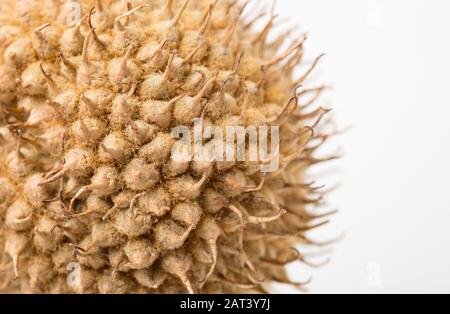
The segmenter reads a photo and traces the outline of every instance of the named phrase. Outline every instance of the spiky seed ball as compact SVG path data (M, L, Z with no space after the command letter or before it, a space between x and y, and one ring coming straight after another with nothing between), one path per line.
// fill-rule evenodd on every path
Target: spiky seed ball
M20 1L2 0L0 14L0 235L1 287L9 291L53 293L124 293L143 292L180 293L185 292L224 293L265 291L264 287L274 281L293 284L286 274L284 265L296 261L307 262L294 247L297 243L314 244L304 233L325 223L313 221L326 216L308 214L309 208L322 200L316 187L304 182L306 170L312 165L328 160L315 157L316 149L330 137L316 128L327 109L310 109L325 87L299 90L319 61L306 65L306 73L296 80L292 74L298 64L303 64L304 36L286 49L280 46L288 39L283 35L272 42L268 40L274 17L259 31L253 31L254 18L242 19L246 4L231 0L69 0L65 1L37 0ZM202 117L205 126L281 126L280 169L264 176L259 170L271 160L249 161L211 161L178 162L171 158L176 141L170 131L181 124L192 128L193 119ZM224 144L212 137L207 146L213 153L215 145ZM73 5L79 5L81 16L74 16ZM78 273L72 273L70 265L78 265Z

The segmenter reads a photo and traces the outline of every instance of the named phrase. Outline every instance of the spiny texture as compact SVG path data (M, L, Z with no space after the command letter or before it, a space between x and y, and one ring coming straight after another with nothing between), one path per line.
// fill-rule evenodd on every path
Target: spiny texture
M295 248L298 243L314 244L304 233L324 224L324 215L312 215L309 210L323 198L313 183L304 183L306 170L312 165L328 160L315 157L316 150L330 137L315 128L328 110L311 108L324 87L306 89L302 87L319 60L307 65L305 74L294 80L293 71L303 60L304 35L286 50L280 49L287 37L283 35L273 41L267 40L276 18L271 15L261 31L254 31L253 23L264 16L242 18L246 4L229 0L144 0L122 1L2 0L0 4L0 142L0 286L4 290L38 293L225 293L265 291L266 284L277 282L299 285L288 278L284 266L294 261L307 262ZM175 141L170 134L172 127L192 124L193 119L200 117L209 125L279 125L281 129L281 165L278 171L264 175L260 170L263 162L176 162L170 156ZM73 20L78 3L81 19Z

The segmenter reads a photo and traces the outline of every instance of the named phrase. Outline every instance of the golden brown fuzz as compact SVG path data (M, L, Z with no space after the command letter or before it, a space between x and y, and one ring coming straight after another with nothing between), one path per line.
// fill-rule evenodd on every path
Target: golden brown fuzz
M217 293L264 292L272 281L302 286L288 278L284 266L295 261L308 263L294 247L301 243L315 245L305 233L326 223L326 215L313 216L309 210L322 201L322 193L314 184L305 182L305 172L310 166L329 160L316 157L317 148L330 137L318 129L319 122L329 110L311 108L325 87L307 89L307 79L321 57L306 66L305 73L295 80L293 72L298 64L303 64L304 35L284 49L285 35L269 42L275 16L271 17L261 31L253 31L252 14L245 11L246 3L230 0L66 0L1 0L0 12L0 290L39 293ZM192 126L193 119L201 117L208 125L281 126L280 169L264 175L259 169L266 162L176 162L171 156L174 140L170 130L179 125ZM80 19L73 18L79 7Z

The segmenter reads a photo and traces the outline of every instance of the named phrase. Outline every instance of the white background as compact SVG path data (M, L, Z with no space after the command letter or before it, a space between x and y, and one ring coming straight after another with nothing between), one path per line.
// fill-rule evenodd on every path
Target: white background
M322 99L324 105L332 104L337 121L343 127L350 124L354 128L336 140L346 156L334 165L335 176L322 177L325 182L342 181L343 187L328 198L328 202L342 211L334 218L333 225L311 235L318 239L325 239L345 230L346 238L333 247L331 264L316 271L297 265L292 267L292 273L303 280L312 274L313 280L308 289L314 293L415 293L450 292L450 101L449 97L450 71L450 1L443 0L278 0L277 11L281 17L289 17L310 33L307 46L310 58L322 52L328 53L318 72L323 81L334 85L334 90ZM294 292L287 287L276 287L276 292Z

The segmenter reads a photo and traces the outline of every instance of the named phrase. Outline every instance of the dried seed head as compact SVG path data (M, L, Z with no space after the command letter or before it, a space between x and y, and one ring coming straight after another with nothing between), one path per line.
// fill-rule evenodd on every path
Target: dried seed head
M168 40L170 44L176 44L179 38L180 34L178 30L177 25L180 21L182 16L188 5L191 0L185 0L181 7L174 17L170 20L163 21L158 23L152 27L152 31L157 35L159 39L164 39Z
M45 181L40 184L44 185L55 181L67 174L76 177L87 177L91 175L93 171L93 163L95 159L92 151L90 150L79 148L75 148L68 151L65 155L64 164L56 167L45 176Z
M178 222L182 223L186 226L189 226L189 228L194 229L199 222L201 217L202 211L201 207L195 203L179 203L172 209L171 213L171 217Z
M170 211L171 207L171 198L169 193L162 188L158 188L150 192L148 192L140 196L135 205L134 210L135 212L147 214L160 218Z
M33 231L33 243L37 249L43 252L50 253L54 252L57 248L64 240L65 236L62 230L58 229L58 223L51 218L44 216L39 218Z
M3 54L3 59L6 64L11 65L17 68L19 68L23 66L34 59L35 55L34 54L34 50L31 43L31 40L27 38L21 38L10 44L5 50Z
M45 179L43 174L37 173L27 178L24 185L24 192L27 200L34 208L38 208L44 205L45 201L50 198L50 190L48 185L45 186L41 184Z
M144 121L140 120L136 120L134 121L130 120L129 123L124 132L127 138L131 143L135 145L140 146L152 140L158 132L158 128L154 125L149 124Z
M83 118L74 122L72 126L72 134L77 142L83 144L87 145L92 146L96 145L101 138L105 135L106 131L106 124L102 120L95 118Z
M189 293L193 294L194 292L190 282L187 274L191 267L192 267L193 263L192 257L183 250L179 250L170 252L163 256L161 263L163 270L169 273L178 277L182 282L186 288Z
M66 244L57 249L52 255L52 259L53 263L55 266L55 270L59 273L66 274L67 272L67 265L69 265L75 258L75 248L67 244Z
M115 86L120 90L124 88L133 84L138 76L139 72L138 66L132 61L130 59L131 54L133 50L133 46L130 46L126 53L123 57L114 59L110 61L108 69L109 79L111 84Z
M80 98L80 106L79 111L89 115L102 116L106 113L110 106L112 99L111 94L107 90L101 89L90 89L84 91Z
M114 225L115 229L122 234L129 237L136 237L141 236L147 233L151 230L154 223L154 219L151 215L145 214L136 214L132 213L129 209L118 212L115 218Z
M204 196L202 200L203 202L203 209L210 214L215 214L217 213L224 208L226 208L228 204L228 200L227 197L226 197L215 190L211 188L209 188L204 191Z
M116 192L119 186L119 175L117 169L113 167L109 166L103 166L98 168L91 180L91 184L81 187L72 199L70 204L70 208L72 209L76 200L81 197L84 193L90 192L97 196L104 197L109 196Z
M175 143L175 141L170 134L164 133L159 133L150 143L145 145L140 149L139 153L139 157L141 157L152 163L158 163L166 161L170 156L173 144Z
M81 25L85 18L85 17L79 21L76 25L66 30L62 35L60 41L61 52L67 56L73 56L80 55L82 52L84 41L85 40L84 36L81 32Z
M32 43L33 47L37 54L40 59L49 59L54 58L59 47L58 40L58 36L51 25L47 23L37 28L33 31L32 38Z
M137 270L133 272L133 278L141 285L147 288L152 289L156 289L160 287L164 283L167 278L167 275L163 272L159 270L154 270L148 271L150 270L140 269L142 270Z
M95 10L91 10L90 19L90 24L99 31L102 32L106 30L111 28L113 25L113 20L109 13L105 7L102 2L102 0L96 0L96 3Z
M216 78L215 76L211 79L210 79L195 97L186 96L177 101L174 108L174 117L176 122L180 125L191 125L193 120L194 119L200 117L201 113L206 102L203 98L211 87L214 82Z
M157 260L159 256L159 252L157 248L148 240L144 239L130 240L124 247L124 252L129 261L128 266L132 269L144 269L149 267Z
M131 280L124 275L119 273L113 279L112 274L108 273L103 273L98 280L98 289L99 293L104 294L124 294L131 290L132 290L133 284Z
M24 71L21 76L22 87L25 92L29 95L34 96L45 96L47 91L47 81L45 76L42 71L41 67L41 63L37 62L28 66Z
M15 278L19 278L19 271L18 267L20 254L24 251L29 241L27 234L15 232L11 232L6 235L5 246L5 252L10 256L12 260Z
M63 91L55 97L54 102L57 106L59 110L63 115L65 119L72 116L77 112L78 108L78 98L79 98L77 94L74 90L70 89L68 89Z
M1 65L0 68L0 104L6 103L12 101L16 96L16 84L17 82L15 69L9 66Z
M7 209L5 219L5 224L10 228L17 231L23 231L27 230L31 228L33 223L33 214L34 214L32 206L24 200L19 200L15 202Z
M151 41L141 47L137 54L137 59L144 63L145 70L150 70L157 71L162 70L167 63L169 59L170 55L165 49L166 43L167 45L167 40L164 40L159 43Z
M18 27L10 25L3 25L1 26L0 27L0 43L1 43L3 47L7 47L15 38L19 37L22 30Z
M184 174L188 171L189 168L191 163L188 161L185 162L181 161L177 161L174 155L175 154L181 154L186 151L185 150L185 145L179 142L176 142L172 148L172 155L168 162L165 163L162 170L165 176L170 177L175 177Z
M162 251L166 251L176 249L182 247L188 237L189 237L191 230L183 227L178 224L171 219L167 219L160 222L155 225L153 229L154 231L154 235L157 245Z
M247 181L247 177L243 171L235 169L223 175L221 179L220 185L224 194L228 196L233 197L237 196L245 191L248 186Z
M207 181L211 171L206 171L203 175L199 180L195 180L192 176L186 175L168 180L166 185L168 190L175 199L180 200L194 200L198 198L206 181Z
M160 175L158 170L153 164L148 164L145 160L138 158L132 160L126 167L123 173L123 178L125 183L128 188L134 191L143 191L150 190L160 179Z
M13 178L19 180L25 177L31 173L34 168L34 164L29 161L36 159L36 152L28 147L20 146L17 149L10 152L7 157L7 167L9 175Z
M150 123L154 124L158 126L162 129L167 129L171 125L172 121L172 112L174 107L177 102L185 96L184 94L174 98L170 101L165 101L151 100L144 102L141 106L140 113L144 120Z
M106 136L103 140L99 146L99 157L101 161L106 162L118 162L122 164L126 163L126 162L132 154L133 152L131 143L128 141L122 132L114 132Z
M110 123L115 127L122 127L128 124L132 118L136 110L137 105L137 101L132 97L135 91L136 87L137 86L133 85L128 93L124 95L119 95L113 100L112 109L111 113L109 117Z
M0 177L0 213L2 213L5 206L10 203L10 202L13 198L15 194L16 187L14 185L9 179L4 177Z
M66 126L61 124L57 124L52 126L42 134L37 137L40 141L40 144L44 146L44 148L51 152L54 156L58 156L58 157L62 156L64 147L64 143L67 133Z
M88 255L84 254L77 257L78 261L81 265L89 268L95 270L99 270L103 268L107 265L106 259L104 256L100 256L96 254Z
M310 166L333 159L318 157L319 149L330 137L324 116L329 110L313 107L325 87L309 87L309 78L323 56L308 64L298 79L293 78L297 64L303 65L305 35L289 44L293 28L269 41L276 15L256 12L239 21L247 4L238 0L166 0L155 3L128 0L114 1L91 0L58 4L53 0L29 0L25 1L0 1L0 48L3 62L0 66L0 222L0 248L12 259L4 261L1 286L7 289L20 285L20 292L61 293L236 293L265 291L261 285L275 281L293 284L287 276L283 266L294 261L312 264L291 249L297 244L324 245L308 238L305 233L324 224L316 221L324 215L310 215L309 208L322 202L324 192L302 181ZM277 171L261 175L262 166L270 163L270 157L251 160L250 147L239 151L245 161L228 160L227 152L235 151L237 141L228 141L217 134L203 139L203 161L193 143L186 145L172 137L170 132L181 125L194 135L192 121L201 117L203 130L218 126L226 136L229 126L280 126L280 144L276 149L282 163ZM257 33L253 31L254 24L267 14L267 21ZM192 161L175 159L187 152ZM20 275L20 282L8 283Z
M53 270L53 265L52 261L50 257L42 256L36 256L31 259L30 264L28 268L28 275L30 278L30 284L32 288L36 288L39 285L48 283L52 279L55 274Z

